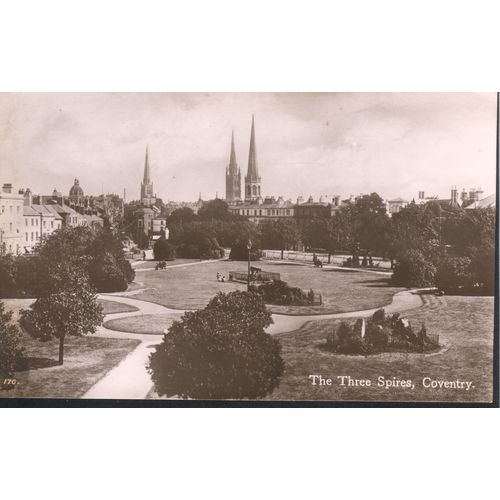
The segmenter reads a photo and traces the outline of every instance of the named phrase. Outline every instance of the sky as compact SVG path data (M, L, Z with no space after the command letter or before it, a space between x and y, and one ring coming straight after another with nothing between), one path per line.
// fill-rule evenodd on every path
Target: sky
M11 182L16 187L30 187L35 194L50 194L54 188L67 195L76 177L86 194L115 193L121 195L126 188L127 200L138 199L143 174L145 151L148 144L152 179L155 193L164 200L195 201L201 191L203 200L225 195L225 169L229 161L231 132L234 128L237 162L244 178L247 169L252 113L255 117L257 155L263 195L289 198L339 195L343 198L364 193L378 192L383 198L416 198L418 191L448 197L452 186L462 189L482 187L485 196L495 193L496 97L494 93L259 93L0 93L0 183Z

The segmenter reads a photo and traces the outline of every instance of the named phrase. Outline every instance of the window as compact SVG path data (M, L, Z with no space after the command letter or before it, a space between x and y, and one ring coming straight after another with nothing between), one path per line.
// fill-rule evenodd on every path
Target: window
M45 229L46 225L46 221L43 221L43 226Z
M36 239L38 239L38 232L36 232L35 235L36 235Z
M1 210L3 214L5 211L5 207L6 206L2 205L2 210Z
M31 218L31 223L32 227L34 224L34 220L35 219Z
M26 217L25 221L25 225L28 226L28 220Z
M9 224L9 229L10 233L12 233L13 225L11 221Z
M32 242L34 238L34 234L32 231L31 233L31 240Z
M51 228L55 227L54 226L54 221L51 221Z
M27 243L28 241L28 234L26 231L25 235L25 239Z
M14 206L10 205L9 208L10 213L12 213L13 209L12 211L13 207Z
M18 214L20 211L20 207L18 204L17 209Z

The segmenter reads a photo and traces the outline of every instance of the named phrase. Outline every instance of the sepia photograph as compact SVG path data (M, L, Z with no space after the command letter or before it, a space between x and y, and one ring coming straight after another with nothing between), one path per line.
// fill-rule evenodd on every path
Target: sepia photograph
M498 405L495 371L495 305L498 132L498 97L496 93L0 93L0 404L20 404L24 399L84 401L87 405L120 400L162 405L240 404L260 406L282 404Z

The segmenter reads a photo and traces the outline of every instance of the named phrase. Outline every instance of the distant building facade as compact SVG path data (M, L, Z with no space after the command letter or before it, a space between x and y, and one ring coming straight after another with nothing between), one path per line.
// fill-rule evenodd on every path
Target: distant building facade
M23 239L23 209L24 199L23 195L16 191L10 183L5 183L0 190L0 254L18 254L22 253Z

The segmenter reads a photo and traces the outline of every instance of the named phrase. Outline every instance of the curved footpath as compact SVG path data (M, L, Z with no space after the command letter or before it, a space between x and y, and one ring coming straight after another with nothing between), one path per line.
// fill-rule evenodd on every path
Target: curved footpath
M145 368L150 354L156 345L161 342L164 335L138 334L107 329L105 326L101 326L94 335L110 338L120 338L141 340L140 345L101 379L86 393L82 397L88 399L144 399L152 388L153 384L150 375ZM272 335L296 330L309 321L370 316L381 307L365 310L321 315L291 316L276 314L272 315L274 323L266 330ZM185 311L171 309L161 305L136 299L109 294L100 294L98 298L111 300L136 307L138 311L107 314L104 322L114 319L148 314L177 315ZM391 303L383 308L389 313L400 312L422 306L423 302L418 292L425 289L398 292L394 295Z

